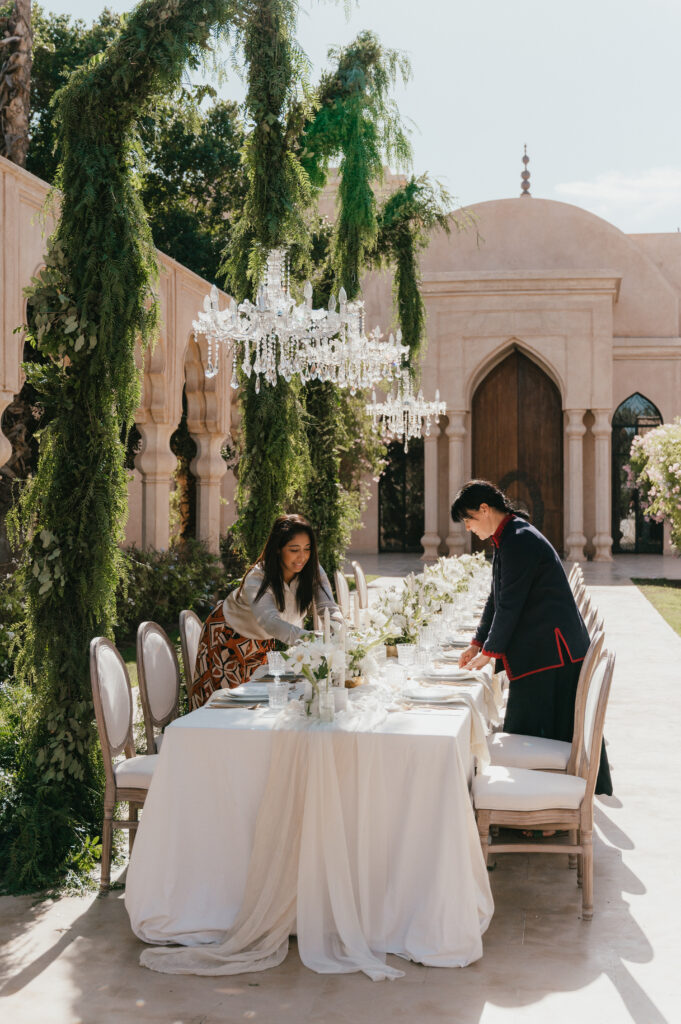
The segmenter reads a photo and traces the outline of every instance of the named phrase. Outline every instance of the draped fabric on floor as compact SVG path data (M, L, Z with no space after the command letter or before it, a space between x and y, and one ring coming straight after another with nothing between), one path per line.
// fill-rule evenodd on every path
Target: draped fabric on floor
M169 727L129 870L125 901L135 933L148 942L182 942L186 948L151 948L142 952L141 964L164 973L235 974L262 970L283 962L290 933L296 932L302 963L321 974L362 971L374 980L398 978L403 972L385 962L386 952L434 966L463 966L482 956L482 935L492 916L493 904L468 792L470 769L470 710L463 706L442 713L385 715L374 731L347 731L335 724L302 729L275 728L266 712L201 710ZM227 928L214 927L228 912L240 900ZM183 862L189 867L196 864L183 886L178 876ZM238 834L242 845L230 847L228 836ZM247 863L232 863L239 853ZM257 821L249 817L257 806Z

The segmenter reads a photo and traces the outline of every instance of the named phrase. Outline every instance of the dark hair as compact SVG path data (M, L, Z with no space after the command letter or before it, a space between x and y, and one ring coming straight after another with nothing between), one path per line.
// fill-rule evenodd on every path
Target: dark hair
M309 609L317 590L321 585L316 537L311 525L303 516L295 514L280 515L275 521L261 553L242 579L238 593L240 594L246 577L251 570L259 565L263 570L264 577L255 599L257 602L268 589L272 590L278 610L283 612L285 606L284 583L281 565L281 550L296 534L305 533L310 541L310 556L305 566L297 576L298 583L296 601L300 613L305 614Z
M462 522L469 512L478 510L483 503L503 513L516 515L524 519L529 519L528 513L518 508L505 494L491 483L484 480L472 480L465 484L458 493L451 507L451 517L454 522Z

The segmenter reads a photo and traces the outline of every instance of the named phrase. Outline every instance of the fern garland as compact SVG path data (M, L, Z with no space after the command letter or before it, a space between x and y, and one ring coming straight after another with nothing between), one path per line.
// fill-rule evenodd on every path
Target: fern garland
M63 878L101 827L101 763L94 729L88 667L88 644L93 635L113 633L116 582L123 571L119 546L126 514L127 491L121 431L131 423L139 398L139 377L134 358L135 345L151 343L159 323L154 291L156 265L151 236L138 192L136 121L152 97L176 88L184 66L197 66L215 25L243 26L243 5L227 0L144 0L130 17L121 35L105 53L74 73L56 99L62 161L58 181L63 197L58 225L50 241L45 266L28 291L36 320L28 340L48 361L27 366L27 374L46 409L38 469L13 517L15 541L24 544L20 578L26 601L26 628L17 668L34 693L18 756L19 771L3 808L0 866L5 889L35 890Z

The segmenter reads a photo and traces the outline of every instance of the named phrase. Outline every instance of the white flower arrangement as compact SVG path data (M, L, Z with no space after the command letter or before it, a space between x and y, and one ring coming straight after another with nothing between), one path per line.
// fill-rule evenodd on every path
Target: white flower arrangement
M468 591L472 579L487 576L489 571L483 553L447 558L443 557L419 574L410 573L400 583L389 586L381 594L376 604L368 610L369 627L384 629L393 643L417 643L420 628L425 626L460 594Z

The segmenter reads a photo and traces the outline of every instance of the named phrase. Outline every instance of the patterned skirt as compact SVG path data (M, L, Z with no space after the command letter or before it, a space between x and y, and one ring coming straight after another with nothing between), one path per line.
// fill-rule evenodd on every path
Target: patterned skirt
M194 709L203 705L213 692L221 688L233 688L247 681L256 669L266 661L268 652L274 649L274 639L260 640L244 637L232 630L224 619L222 601L210 612L200 635L194 679L190 694L190 708Z

